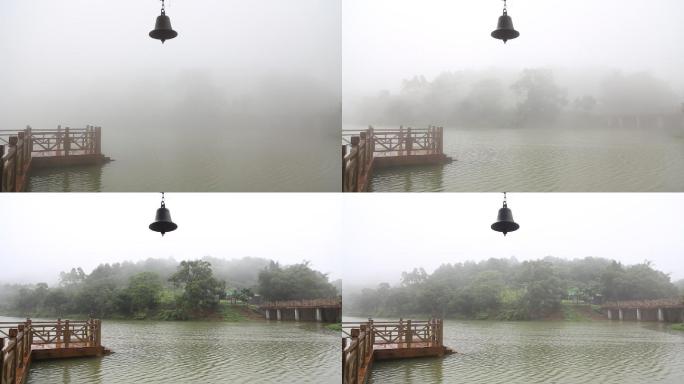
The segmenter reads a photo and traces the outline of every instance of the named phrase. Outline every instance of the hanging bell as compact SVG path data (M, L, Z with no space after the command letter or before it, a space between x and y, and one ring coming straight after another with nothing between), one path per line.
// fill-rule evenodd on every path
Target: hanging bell
M513 219L512 211L508 207L504 196L503 207L499 209L497 218L497 222L496 222L491 225L491 229L495 231L502 232L505 237L507 233L515 231L519 228L519 224L515 223Z
M149 225L149 229L153 231L160 232L162 236L167 232L173 231L177 229L177 224L173 223L171 219L170 212L165 206L164 198L162 194L162 200L161 207L157 209L155 221Z
M491 35L494 38L502 40L505 44L507 40L511 40L516 38L519 36L519 32L514 29L513 24L511 17L507 15L507 11L504 7L503 15L499 17L497 29L492 32Z
M156 39L161 40L162 44L167 40L175 38L179 34L172 29L170 19L165 13L164 5L162 0L162 6L161 15L157 17L155 25L155 29L149 32L149 37Z

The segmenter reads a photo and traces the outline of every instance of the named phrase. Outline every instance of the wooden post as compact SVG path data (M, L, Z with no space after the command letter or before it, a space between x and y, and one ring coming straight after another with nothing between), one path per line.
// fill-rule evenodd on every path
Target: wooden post
M358 380L360 364L358 360L363 358L359 352L359 343L358 345L359 329L351 329L351 345L352 345L356 344L357 348L357 352L356 354L357 356L356 363L354 366L354 373L353 371L354 383Z
M358 192L359 165L358 162L359 157L358 155L360 136L352 136L351 139L351 145L352 147L350 152L353 157L351 160L355 165L353 170L352 179L350 187L352 192Z
M17 177L17 150L18 136L10 136L9 139L9 153L14 157L13 162L13 166L9 175L8 174L9 178L7 186L7 190L11 192L17 192L17 183L16 185Z
M343 379L343 383L346 383L346 378L345 374L346 366L346 355L345 351L347 346L346 338L344 336L342 339L342 363ZM0 378L1 376L1 366L0 368ZM1 349L1 345L3 344L0 344L0 351Z
M19 343L15 345L15 356L18 356L19 359L18 363L18 367L21 368L23 367L23 357L25 353L24 351L24 347L26 338L25 331L25 326L22 324L17 325L18 335L21 335L21 343Z
M367 142L367 132L360 132L360 144L359 148L363 147L363 150L359 152L359 160L360 164L359 175L363 175L365 173L366 163L366 157L368 145Z
M14 328L9 330L9 334L10 344L14 344L14 351L13 355L14 358L10 369L12 370L12 379L11 383L14 384L18 382L17 377L18 360L17 351L17 334L18 330Z
M4 163L5 147L4 145L0 145L0 192L1 192L5 191L3 179L4 171ZM2 377L1 375L0 378Z
M403 125L400 125L398 143L398 147L397 147L399 152L398 155L402 155L403 149L405 145L404 138L404 130Z
M100 153L101 155L101 127L97 126L99 127L95 127L95 154L99 155Z
M345 170L346 168L345 159L347 152L347 147L346 145L342 145L342 162L341 160L342 166L342 190L343 192L347 192L346 185L346 174Z
M27 141L27 147L26 160L27 158L29 165L32 158L33 146L32 130L31 126L27 125L26 131Z
M55 150L56 150L55 156L61 156L62 154L61 146L63 146L63 142L61 125L58 125L57 129Z
M66 320L65 322L64 331L63 336L64 334L64 342L65 348L68 348L69 346L70 341L71 333L70 327L69 320Z
M57 319L56 332L56 343L60 343L62 339L62 325L61 318L59 318Z
M70 136L69 131L69 127L65 127L64 139L63 144L64 142L64 156L67 157L69 156L71 139Z
M412 144L411 127L408 127L407 129L406 142L406 149L407 155L411 155L412 148Z
M96 335L97 335L96 340L96 346L101 346L101 320L97 319L99 320L96 320L96 326L97 324L96 331L97 332Z
M443 127L438 127L438 152L439 154L443 154Z
M3 353L4 347L4 338L0 336L0 383L4 382L3 381L4 375L3 371L5 358Z
M405 342L408 348L412 347L411 346L412 340L412 327L410 318L407 322L406 331L404 337L405 335Z

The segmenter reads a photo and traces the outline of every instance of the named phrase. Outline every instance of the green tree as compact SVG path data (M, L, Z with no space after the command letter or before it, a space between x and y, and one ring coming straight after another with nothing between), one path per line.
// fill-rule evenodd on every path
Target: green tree
M327 275L309 268L309 262L305 262L288 266L284 268L275 262L271 262L271 264L259 273L257 289L261 296L268 300L288 300L303 299L326 298L334 297L338 295L336 288L328 281Z
M175 286L183 288L183 293L180 298L179 303L183 309L194 313L199 312L209 312L215 310L218 306L220 294L225 290L225 282L220 282L213 277L211 266L209 262L202 260L197 260L193 261L182 261L179 266L176 273L169 279Z
M121 304L124 310L129 313L136 313L142 311L153 310L157 308L159 304L161 295L163 288L161 278L156 273L150 272L142 272L135 275L130 278L128 287L124 290L120 296Z

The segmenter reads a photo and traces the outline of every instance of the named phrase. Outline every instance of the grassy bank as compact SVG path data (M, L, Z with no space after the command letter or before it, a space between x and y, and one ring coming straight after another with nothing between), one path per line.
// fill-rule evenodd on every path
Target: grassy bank
M680 331L684 331L684 323L679 323L681 324L675 324L671 326L671 329Z
M110 314L99 318L106 320L146 320L169 321L182 321L186 320L199 321L225 321L229 322L252 321L263 320L263 316L258 312L255 306L244 304L231 304L226 301L221 301L215 312L190 314L182 317L178 316L175 310L161 310L140 312L128 315L124 314ZM59 314L46 312L26 313L14 313L4 312L0 316L24 318L34 318L55 319L59 318L66 319L86 319L90 316L87 314Z
M342 329L341 323L335 323L333 324L329 324L325 326L328 329L332 331L341 331Z

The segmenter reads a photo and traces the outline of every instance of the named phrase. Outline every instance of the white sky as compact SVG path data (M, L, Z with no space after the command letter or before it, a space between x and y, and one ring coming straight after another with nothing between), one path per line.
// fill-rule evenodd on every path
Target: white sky
M441 264L515 256L519 260L539 259L549 255L569 259L591 256L615 259L626 264L638 263L648 259L660 270L671 274L673 280L684 278L684 222L681 217L684 210L684 194L559 194L555 193L527 194L513 193L508 195L509 206L521 229L505 236L490 229L501 206L503 195L495 193L466 194L452 193L428 194L401 194L345 195L344 216L349 219L344 226L344 286L364 284L374 286L381 282L398 283L402 271L423 267L430 273Z
M549 66L581 69L586 67L617 68L629 71L653 71L656 75L677 83L676 91L683 91L684 52L682 48L684 0L509 0L508 5L509 13L521 37L505 44L489 36L502 12L503 1L497 0L343 0L342 5L343 33L343 89L345 96L376 92L382 89L397 90L402 79L420 75L432 78L441 72L449 70L501 68L517 70L527 67Z
M3 194L0 198L0 245L0 282L21 282L56 281L60 271L80 266L88 273L100 263L143 260L150 257L155 258L196 259L208 255L228 259L248 256L268 258L287 264L310 260L313 268L328 274L332 280L339 278L341 215L340 196L332 194L209 194L166 193L166 205L179 229L163 236L148 229L160 204L161 195L157 193L77 194L34 194Z

